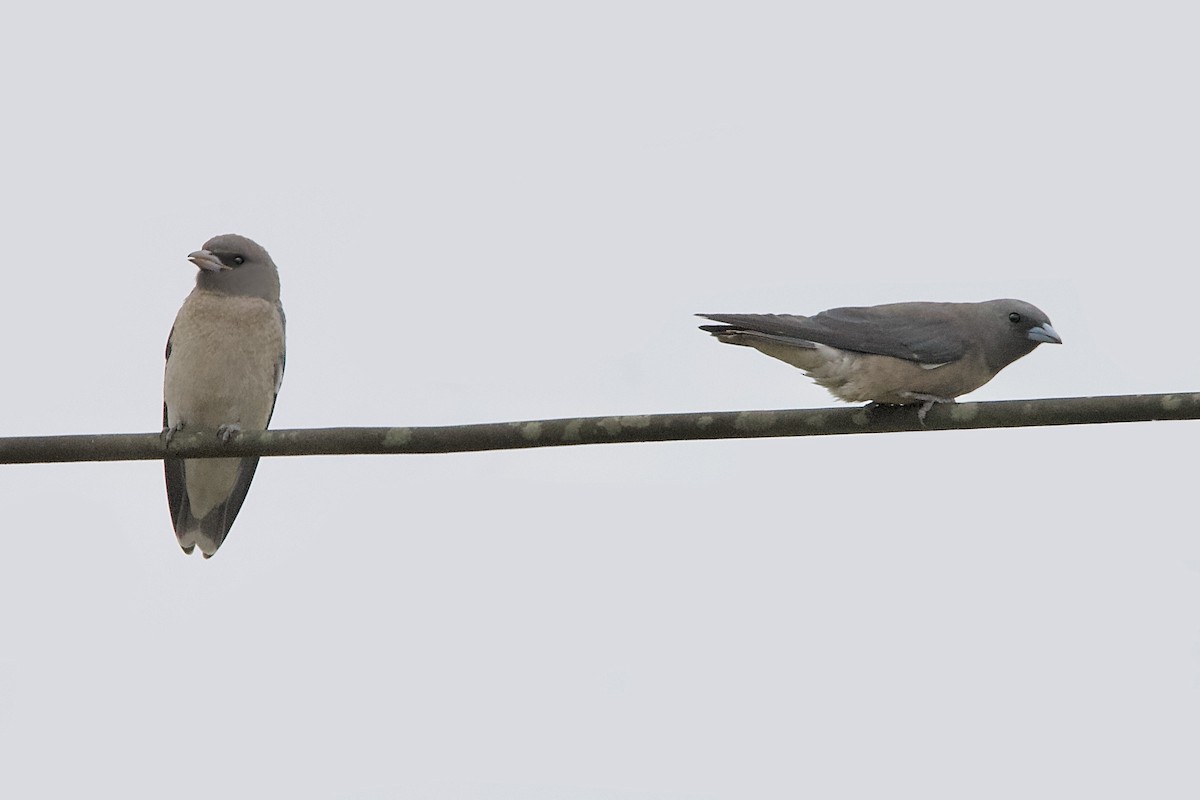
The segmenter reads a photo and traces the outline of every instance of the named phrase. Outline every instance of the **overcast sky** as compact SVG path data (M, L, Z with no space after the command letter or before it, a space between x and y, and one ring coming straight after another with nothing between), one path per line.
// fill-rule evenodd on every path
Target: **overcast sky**
M240 232L264 245L279 266L288 321L288 367L272 426L429 425L602 414L831 406L834 400L791 367L700 333L693 312L792 312L894 301L1024 298L1045 310L1066 342L1020 359L970 400L1194 390L1200 165L1198 11L1189 3L514 3L161 5L117 2L13 6L1 31L4 388L2 435L157 431L160 422L163 343L197 270L185 258L214 234ZM1200 544L1195 517L1195 423L592 447L435 456L264 459L232 534L212 561L182 555L171 530L160 462L0 466L5 552L0 562L0 794L6 797L618 799L1101 797L1196 798L1200 785Z

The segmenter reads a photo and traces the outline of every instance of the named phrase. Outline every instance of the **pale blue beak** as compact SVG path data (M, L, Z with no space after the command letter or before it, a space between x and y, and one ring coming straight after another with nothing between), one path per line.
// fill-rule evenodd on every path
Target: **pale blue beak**
M1031 340L1038 343L1054 343L1061 344L1062 340L1059 335L1049 323L1031 328L1027 333L1027 337Z
M231 268L222 263L218 257L209 251L205 250L199 250L188 255L188 260L198 267L207 271L214 272L226 271Z

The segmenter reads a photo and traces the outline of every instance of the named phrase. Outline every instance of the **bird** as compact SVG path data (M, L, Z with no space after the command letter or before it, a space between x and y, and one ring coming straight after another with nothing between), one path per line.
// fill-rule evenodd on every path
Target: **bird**
M243 431L265 430L272 416L285 368L285 316L280 300L280 285L277 267L264 247L241 235L226 234L212 238L186 258L197 267L196 285L180 307L167 341L164 381L163 428L166 443L181 429L193 427L213 430L223 443ZM254 458L163 459L170 515L179 545L188 555L198 546L206 559L214 555L225 539L245 499L259 460Z
M918 414L922 423L933 404L950 402L988 383L999 371L1044 343L1063 343L1046 314L1028 302L1012 299L998 299L981 302L903 302L864 307L843 307L826 310L810 317L786 314L700 314L696 315L725 324L699 326L723 343L748 346L798 368L840 400L853 403L866 401L878 405L921 405Z

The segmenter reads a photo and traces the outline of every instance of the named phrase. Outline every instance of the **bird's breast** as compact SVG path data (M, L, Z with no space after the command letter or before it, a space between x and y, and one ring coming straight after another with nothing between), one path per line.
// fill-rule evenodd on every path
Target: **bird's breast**
M971 352L959 360L934 366L881 355L853 353L819 345L817 349L824 361L820 366L806 370L808 374L837 397L850 402L911 403L911 395L916 394L953 398L977 389L989 380L993 374L978 354Z
M228 296L197 290L190 294L178 313L171 337L170 354L166 365L164 392L169 424L215 427L226 424L238 424L247 429L265 428L274 404L276 375L284 352L283 322L274 303L258 298Z

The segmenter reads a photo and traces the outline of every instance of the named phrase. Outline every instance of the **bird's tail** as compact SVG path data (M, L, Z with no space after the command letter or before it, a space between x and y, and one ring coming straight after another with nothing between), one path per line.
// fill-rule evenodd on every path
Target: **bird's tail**
M168 499L173 524L180 547L189 555L198 546L205 558L211 558L223 543L242 505L259 461L258 457L228 460L237 466L230 482L221 484L223 498L213 505L211 500L205 504L206 510L203 516L196 516L192 506L192 493L188 491L189 469L200 470L218 468L225 459L209 459L207 465L201 465L199 460L164 459ZM203 479L198 474L192 479Z
M703 325L698 328L711 334L723 343L747 346L758 347L758 343L771 342L790 347L796 347L806 349L816 349L817 345L811 341L753 330L743 327L728 325Z
M187 522L187 527L176 531L177 538L180 546L186 554L191 554L197 546L205 559L212 557L225 539L226 530L214 531L211 526L205 526L205 520L201 520L191 517Z

